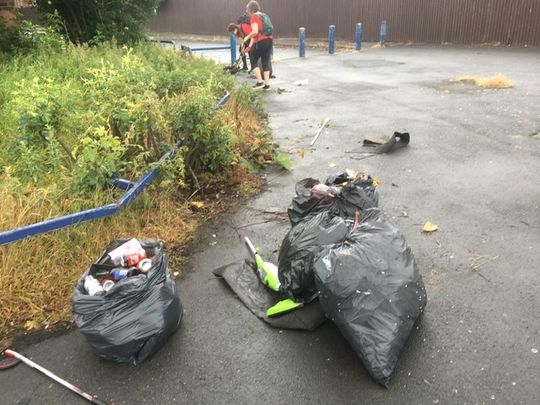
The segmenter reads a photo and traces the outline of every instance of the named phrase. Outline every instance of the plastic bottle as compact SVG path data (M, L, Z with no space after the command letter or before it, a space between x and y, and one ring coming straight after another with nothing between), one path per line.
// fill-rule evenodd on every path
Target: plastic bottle
M105 291L97 279L90 275L88 275L87 277L86 275L84 282L84 286L89 295L93 296L96 295L102 295L106 292Z

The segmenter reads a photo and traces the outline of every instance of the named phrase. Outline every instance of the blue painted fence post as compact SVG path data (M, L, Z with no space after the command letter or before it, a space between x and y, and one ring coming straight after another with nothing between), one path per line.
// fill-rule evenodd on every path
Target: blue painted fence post
M356 26L355 36L356 50L361 50L362 44L362 34L363 32L362 23L357 23Z
M380 44L381 46L385 45L386 41L387 33L387 21L385 20L383 20L381 24L380 33Z
M329 43L328 50L329 54L334 54L335 48L335 32L336 28L335 25L330 25L329 28Z
M305 57L305 38L306 40L305 33L305 29L304 27L300 27L299 30L299 57Z
M231 60L231 64L233 64L235 63L237 58L236 55L236 51L237 45L236 36L232 34L230 36L230 44Z

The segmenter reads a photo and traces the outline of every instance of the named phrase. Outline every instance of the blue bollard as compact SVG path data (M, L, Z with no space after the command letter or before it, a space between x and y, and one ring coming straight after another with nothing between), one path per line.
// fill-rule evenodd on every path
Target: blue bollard
M305 33L305 29L304 27L300 27L299 30L299 57L305 57L305 38L306 40Z
M386 42L387 32L387 21L385 20L383 20L381 24L380 33L380 45L383 46L384 46Z
M237 44L236 37L235 35L231 34L230 37L230 44L231 60L231 64L233 64L235 63L237 58L236 53Z
M362 38L363 30L362 23L357 23L356 26L355 36L356 50L361 50L362 44Z
M329 28L329 38L328 53L330 54L334 54L335 48L335 32L336 28L335 25L330 25Z

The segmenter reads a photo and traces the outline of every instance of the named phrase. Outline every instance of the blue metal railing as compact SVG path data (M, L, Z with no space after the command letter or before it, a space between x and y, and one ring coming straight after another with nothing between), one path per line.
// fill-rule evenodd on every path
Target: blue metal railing
M174 155L176 149L184 143L182 139L177 144L161 157L154 167L145 174L137 181L133 182L123 179L115 179L115 187L127 190L121 198L115 203L51 219L0 233L0 245L4 245L34 236L92 220L114 215L126 207L158 176L159 172L160 166ZM219 109L226 103L230 96L228 91L223 98L221 98L217 105Z
M185 45L181 45L181 49L191 54L192 52L201 51L229 50L231 55L231 64L234 64L236 61L236 53L237 43L235 35L230 35L230 41L229 45L204 46L198 47L190 47Z
M151 39L152 42L157 42L160 44L171 45L173 49L176 49L176 44L174 40L161 39L159 40L155 39Z

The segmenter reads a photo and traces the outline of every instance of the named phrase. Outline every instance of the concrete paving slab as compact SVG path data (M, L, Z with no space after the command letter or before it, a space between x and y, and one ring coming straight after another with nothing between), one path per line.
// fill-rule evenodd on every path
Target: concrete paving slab
M309 57L305 60L286 58L276 63L277 79L272 84L273 91L264 95L274 136L296 163L292 173L271 169L266 173L267 185L263 193L205 228L199 245L195 247L185 277L177 283L185 309L184 321L177 333L155 357L136 367L105 362L94 356L78 331L42 342L25 350L34 360L83 388L115 404L223 404L227 403L318 404L539 404L540 356L539 276L540 216L540 141L536 138L540 125L540 55L537 50L445 47L398 47ZM388 389L376 386L335 326L328 322L313 333L272 329L250 313L221 281L213 278L210 270L248 255L241 238L246 235L275 261L279 244L289 227L285 220L269 221L259 210L286 209L294 192L294 182L306 177L322 178L343 168L360 169L380 179L380 205L402 229L416 257L429 294L425 317L410 338ZM75 397L23 365L0 374L3 403L15 403L23 397L39 398L46 403L82 403ZM390 135L397 130L411 133L411 146L387 155L368 156L356 153L365 137ZM447 81L461 75L487 76L501 72L516 83L513 89L487 90ZM311 149L309 143L326 116L332 120ZM439 225L439 231L428 235L421 233L422 225L429 220ZM309 79L308 86L294 86L298 79ZM295 152L305 150L303 159Z

